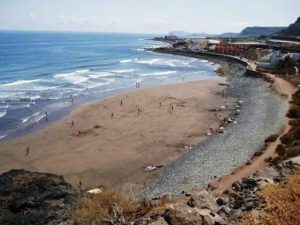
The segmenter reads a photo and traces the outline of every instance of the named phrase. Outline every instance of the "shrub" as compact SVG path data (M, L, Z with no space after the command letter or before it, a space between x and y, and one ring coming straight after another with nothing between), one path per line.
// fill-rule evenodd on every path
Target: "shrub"
M293 119L295 120L290 120L289 123L290 126L300 126L300 119Z
M294 139L292 135L291 136L291 132L290 132L286 134L280 138L282 143L287 145L292 143Z
M274 134L270 136L265 140L266 143L271 142L277 141L275 140L278 138L278 134Z
M283 157L285 155L286 151L283 145L279 144L281 145L278 145L276 149L276 153L281 157Z
M262 151L258 151L254 153L254 157L257 157L263 154L263 152Z
M300 107L296 105L292 105L290 108L288 114L287 112L287 116L291 118L295 118L300 117Z
M294 146L296 147L292 147L288 148L286 153L287 157L296 157L300 155L300 146Z
M94 225L103 224L107 225L120 224L124 224L128 221L133 210L131 203L131 201L120 193L115 191L111 189L105 189L102 193L94 195L91 199L82 199L79 205L79 209L75 212L74 217L75 224L86 225Z

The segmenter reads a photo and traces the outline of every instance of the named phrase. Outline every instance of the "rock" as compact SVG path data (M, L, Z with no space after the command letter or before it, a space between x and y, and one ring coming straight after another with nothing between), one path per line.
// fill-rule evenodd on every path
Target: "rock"
M223 218L221 217L217 214L208 209L201 209L195 208L195 209L199 215L201 215L203 219L206 216L208 216L211 220L213 224L219 223L220 224L226 224Z
M209 216L206 215L202 217L202 225L213 225L213 223Z
M217 204L221 206L222 205L226 205L226 201L222 198L218 198L216 201Z
M231 209L230 208L226 206L222 206L220 210L224 212L225 214L229 214L231 211Z
M185 205L174 205L176 206L166 209L166 210L163 215L162 215L167 224L172 225L197 225L202 224L202 217L196 212L194 208L191 208Z
M191 198L193 199L192 201L194 206L200 209L205 208L209 209L213 211L215 211L219 208L218 207L214 198L208 191L204 190L200 191L198 191L193 193Z
M165 218L160 217L155 221L150 223L149 225L168 225L168 223L163 219Z
M30 172L25 170L12 170L5 173L0 176L0 224L14 224L18 225L41 224L59 224L63 222L66 224L74 210L78 197L75 191L70 184L67 183L62 176L54 175L54 174Z
M274 183L273 180L266 178L262 178L258 179L258 186L260 189L266 186Z
M193 208L196 207L196 200L195 202L194 197L193 199L192 197L188 200L187 205Z

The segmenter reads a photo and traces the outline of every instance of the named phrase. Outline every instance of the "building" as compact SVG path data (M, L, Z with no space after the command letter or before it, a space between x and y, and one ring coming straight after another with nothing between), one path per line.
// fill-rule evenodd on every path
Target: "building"
M283 53L282 55L280 51L269 51L271 52L260 59L258 60L257 65L258 68L267 69L271 69L278 64L279 60L281 60L283 57Z
M224 42L220 42L220 44L218 45L216 45L215 52L223 54L234 55L238 56L245 52L248 48L248 45L240 44L236 45L236 44Z
M283 54L279 51L273 51L271 50L267 55L258 60L257 65L259 68L266 69L271 69L275 67L281 59L282 60L286 58L284 57L289 57L294 60L297 61L299 61L300 59L300 53L291 53Z

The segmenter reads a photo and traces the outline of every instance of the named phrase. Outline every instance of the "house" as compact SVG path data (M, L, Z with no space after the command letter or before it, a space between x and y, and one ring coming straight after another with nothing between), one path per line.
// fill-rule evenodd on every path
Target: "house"
M275 66L276 66L280 59L281 60L283 56L280 51L270 51L270 53L259 59L257 63L257 67L260 68L267 69L271 69Z

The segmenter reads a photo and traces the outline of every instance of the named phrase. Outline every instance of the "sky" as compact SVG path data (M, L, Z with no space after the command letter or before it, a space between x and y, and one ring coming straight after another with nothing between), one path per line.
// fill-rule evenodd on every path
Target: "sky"
M300 15L300 0L0 0L0 30L40 30L63 31L117 32L136 33L152 33L156 34L179 30L196 33L203 32L213 34L219 34L225 32L239 32L247 26L287 26L291 23L295 22Z

